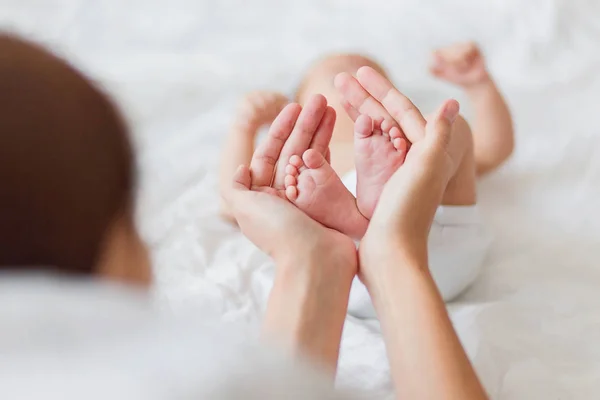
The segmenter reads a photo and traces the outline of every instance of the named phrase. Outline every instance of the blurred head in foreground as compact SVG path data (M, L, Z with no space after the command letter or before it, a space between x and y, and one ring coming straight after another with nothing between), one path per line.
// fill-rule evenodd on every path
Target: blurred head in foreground
M136 231L133 220L135 179L134 158L127 128L116 107L79 72L62 60L34 44L0 33L0 270L41 270L73 275L94 275L131 283L146 284L150 279L150 269L147 251Z

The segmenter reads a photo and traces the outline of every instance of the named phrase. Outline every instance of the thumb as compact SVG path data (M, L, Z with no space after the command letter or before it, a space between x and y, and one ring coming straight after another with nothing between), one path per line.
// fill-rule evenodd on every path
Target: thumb
M433 146L440 146L444 148L448 146L453 125L459 113L460 107L459 103L455 100L451 99L452 100L446 100L434 115L433 119L430 120L426 127L426 141Z
M330 148L328 147L326 152L324 156L325 159L328 164L331 164L331 155Z
M240 165L234 174L233 179L232 185L233 189L238 190L250 190L251 182L251 173L249 167L245 165Z
M229 207L233 209L236 201L237 196L240 192L249 191L251 184L251 173L248 167L244 165L240 165L237 169L232 179L231 187L222 193L222 197L225 202Z

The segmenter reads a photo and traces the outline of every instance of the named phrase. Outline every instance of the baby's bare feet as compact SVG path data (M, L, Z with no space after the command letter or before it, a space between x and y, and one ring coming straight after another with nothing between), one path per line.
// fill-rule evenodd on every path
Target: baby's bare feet
M312 218L328 227L339 231L353 238L361 238L366 230L368 221L358 210L355 198L344 185L339 177L325 159L322 154L312 148L304 152L302 158L297 155L292 156L286 168L285 186L287 198L299 208Z
M384 121L380 126L378 122L374 123L370 117L361 114L355 122L355 160L357 175L357 202L359 211L367 218L371 218L384 186L397 169L403 164L407 151L407 142L399 129Z

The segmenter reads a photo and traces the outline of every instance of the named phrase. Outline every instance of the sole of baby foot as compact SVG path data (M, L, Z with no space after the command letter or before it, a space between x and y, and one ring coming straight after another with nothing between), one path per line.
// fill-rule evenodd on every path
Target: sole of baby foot
M320 152L310 148L301 156L295 155L290 158L289 163L286 167L285 185L286 189L286 198L309 216L327 227L337 230L355 239L361 238L366 230L369 221L358 211L356 200L352 194L344 185L339 177Z
M388 124L384 124L380 127L375 127L371 118L362 115L355 121L355 137L354 141L355 151L355 160L357 176L357 203L359 211L369 220L372 216L384 186L397 169L403 164L407 153L408 143L399 129Z

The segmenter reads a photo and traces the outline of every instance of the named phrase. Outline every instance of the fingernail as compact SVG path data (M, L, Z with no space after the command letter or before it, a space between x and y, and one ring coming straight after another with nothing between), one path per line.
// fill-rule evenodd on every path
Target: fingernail
M450 123L454 123L459 112L459 104L457 101L453 100L449 102L448 102L445 107L442 114Z

